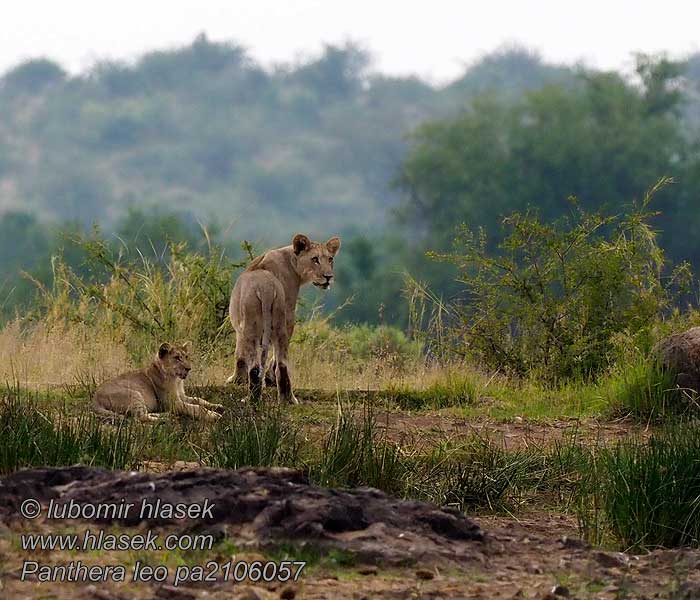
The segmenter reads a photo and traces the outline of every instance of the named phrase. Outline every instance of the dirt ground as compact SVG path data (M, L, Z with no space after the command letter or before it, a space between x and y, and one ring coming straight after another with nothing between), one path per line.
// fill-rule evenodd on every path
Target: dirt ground
M645 598L700 599L700 551L658 551L642 556L591 550L577 539L574 524L560 515L540 515L537 519L519 521L500 518L475 519L487 533L485 548L471 562L461 564L445 561L400 567L358 564L336 569L321 568L311 569L295 584L272 584L264 586L243 583L209 584L205 587L138 584L65 584L59 585L18 581L20 554L8 548L7 533L0 540L2 563L0 597L9 599L106 600L196 600L299 598L316 600L385 598L389 599L442 598L515 599L521 598L552 599L568 597L598 599ZM248 552L237 557L242 560L253 560L261 556Z
M159 600L306 598L310 599L415 598L552 599L569 597L599 599L644 598L700 599L700 550L657 551L641 556L593 549L577 538L576 522L564 515L537 512L525 518L483 517L472 519L422 503L398 501L372 490L336 491L309 485L299 473L283 469L252 469L235 472L202 469L133 474L76 468L21 472L0 481L4 503L0 509L0 599ZM47 503L51 498L102 501L118 498L136 499L150 495L173 501L212 497L223 507L216 515L216 527L225 526L224 534L247 544L235 554L237 560L272 560L268 543L290 538L323 558L293 583L256 584L249 582L188 583L174 588L172 578L162 583L46 583L19 580L23 560L35 559L48 564L61 564L80 557L73 552L22 551L18 540L21 533L57 530L43 518L34 521L18 518L18 500L29 495ZM142 553L119 555L106 551L85 561L96 564L128 563L145 557ZM164 519L153 525L169 531L184 527L191 529L191 523ZM220 562L232 559L222 548L213 559ZM141 523L127 521L121 524L137 531ZM323 560L342 550L341 561ZM168 557L152 556L153 564Z
M240 484L223 476L213 484L204 479L186 489L208 494L214 484L229 504L223 535L236 541L236 549L220 550L213 560L280 560L271 550L280 539L304 544L316 558L296 583L214 582L174 586L171 575L164 583L45 583L19 580L23 561L35 558L47 564L64 564L81 556L74 553L22 551L19 539L23 533L57 531L45 521L23 521L12 517L19 507L9 499L7 483L0 479L0 599L65 600L199 600L297 598L309 599L418 598L547 599L566 598L599 599L668 598L674 600L700 599L700 550L658 550L641 556L593 549L578 538L577 524L570 515L541 511L511 516L478 516L462 519L456 533L444 524L452 521L435 507L406 507L412 504L350 490L350 496L334 490L315 491L294 476L271 486L267 479ZM378 425L387 427L389 438L405 445L417 441L466 438L477 434L503 444L508 450L544 446L573 439L589 444L610 443L630 437L650 435L649 428L626 420L600 421L592 418L530 421L516 417L506 422L481 417L462 417L440 412L378 410L373 414ZM201 471L196 463L180 462L171 465L147 461L137 477L144 477L141 487L131 487L127 479L113 480L111 474L85 480L81 486L67 480L54 482L53 492L42 497L44 503L56 495L84 493L83 500L108 489L114 498L130 493L137 499L155 490L171 489ZM333 397L313 407L314 412L294 416L310 431L325 432L335 416ZM177 563L178 557L104 552L85 559L90 564L131 564L140 559ZM43 478L14 487L16 498L40 494ZM298 489L301 504L275 504L274 498L286 498L291 488ZM259 518L274 503L272 525L261 526ZM346 525L362 513L361 525ZM139 524L127 523L123 526L138 531ZM225 494L237 488L235 499ZM480 536L464 533L478 529ZM296 529L288 529L287 522L294 522Z
M388 427L390 438L400 442L405 438L414 439L429 436L440 438L456 439L476 434L502 444L505 448L510 450L526 448L530 446L540 447L573 439L586 444L608 444L633 436L645 437L651 432L647 427L623 420L617 421L599 421L595 419L570 419L541 422L530 421L518 418L508 422L495 421L487 418L457 417L439 414L392 412L376 413L377 424Z

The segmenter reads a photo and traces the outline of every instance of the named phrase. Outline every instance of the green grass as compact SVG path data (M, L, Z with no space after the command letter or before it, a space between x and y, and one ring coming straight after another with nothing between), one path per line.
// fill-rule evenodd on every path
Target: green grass
M300 441L298 432L281 412L279 408L269 408L261 412L246 410L242 414L230 415L219 421L212 435L214 442L206 460L207 464L214 467L235 469L244 466L298 466L300 462Z
M309 469L310 477L321 485L336 487L351 487L360 485L378 488L390 493L400 493L403 489L407 469L404 458L399 447L386 439L386 431L379 428L369 405L365 405L362 415L359 419L339 406L336 420L322 440L320 449Z
M697 422L674 424L655 435L648 441L633 438L608 449L598 449L582 486L579 516L584 533L595 543L610 541L615 545L624 549L664 547L695 546L700 545L700 427Z
M112 423L98 420L74 400L62 403L55 394L30 393L16 386L6 388L0 397L0 475L25 467L70 465L80 463L118 469L136 469L148 460L170 464L177 460L192 460L204 465L225 468L248 466L285 466L304 470L314 484L335 487L370 486L399 497L429 501L471 513L493 512L510 514L525 508L576 512L584 535L591 541L622 549L700 545L700 423L684 420L660 430L648 441L637 437L608 447L584 445L576 430L560 441L509 449L487 437L474 434L444 437L417 434L394 440L367 400L361 405L336 405L334 420L324 429L328 416L306 428L310 409L307 405L299 414L271 404L258 411L231 405L222 420L215 425L176 417L151 425L124 418ZM610 380L605 388L589 388L591 394L611 389L623 379ZM628 381L639 381L631 368Z
M7 388L0 402L0 439L4 440L0 446L0 473L9 473L24 467L70 465L80 463L116 469L133 469L141 462L140 441L135 424L125 420L114 427L104 427L98 419L90 413L82 413L74 417L65 412L48 410L38 400L17 388Z
M425 389L412 389L404 386L400 387L390 387L386 392L387 396L400 408L405 410L438 409L449 407L464 407L478 404L485 386L481 376L473 374L456 374L451 371L447 371L444 378L433 383Z
M695 394L685 390L678 389L674 382L674 378L672 374L664 370L652 359L640 356L635 356L621 365L614 367L600 385L601 392L611 413L627 415L647 421L657 421L691 412L696 409Z

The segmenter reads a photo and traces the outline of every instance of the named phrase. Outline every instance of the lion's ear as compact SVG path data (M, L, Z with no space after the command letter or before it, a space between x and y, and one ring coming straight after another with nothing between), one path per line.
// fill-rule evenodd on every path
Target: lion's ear
M295 254L298 255L302 252L311 249L311 242L309 238L305 235L301 234L296 234L292 241L293 249Z
M331 254L335 256L339 250L341 245L341 241L339 237L333 237L326 242L327 249Z
M171 345L167 342L164 342L160 347L158 352L158 356L161 358L165 357L172 349Z
M182 348L186 351L189 351L190 345L190 340L186 341L182 344Z

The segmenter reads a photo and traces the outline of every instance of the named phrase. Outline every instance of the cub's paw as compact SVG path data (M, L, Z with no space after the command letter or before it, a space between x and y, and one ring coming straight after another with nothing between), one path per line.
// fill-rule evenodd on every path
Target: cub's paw
M212 411L207 411L204 415L205 419L209 421L214 421L218 420L222 418L222 415L216 412Z

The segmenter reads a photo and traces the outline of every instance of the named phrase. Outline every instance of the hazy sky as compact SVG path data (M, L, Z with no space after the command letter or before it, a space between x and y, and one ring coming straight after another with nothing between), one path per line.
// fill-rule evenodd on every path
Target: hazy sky
M147 50L187 44L202 31L213 40L235 40L247 47L253 56L266 64L285 62L314 53L326 42L358 41L373 52L377 69L394 74L415 74L438 83L457 76L467 63L504 44L518 43L537 50L547 59L569 63L581 59L591 66L629 69L632 51L654 52L668 49L672 56L700 50L700 0L589 0L585 2L538 0L402 0L0 0L0 72L24 59L44 55L56 59L72 72L84 70L102 58L132 59Z

